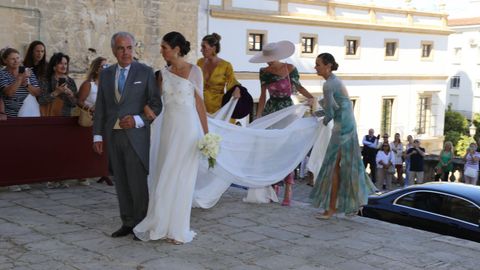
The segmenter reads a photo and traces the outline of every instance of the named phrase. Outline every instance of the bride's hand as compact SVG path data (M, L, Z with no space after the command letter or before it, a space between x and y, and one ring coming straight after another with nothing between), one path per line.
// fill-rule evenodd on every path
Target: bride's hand
M152 109L147 105L145 105L144 109L144 113L148 120L153 121L156 117L156 115Z
M234 98L240 98L241 96L240 90L238 86L237 86L234 91L232 95Z

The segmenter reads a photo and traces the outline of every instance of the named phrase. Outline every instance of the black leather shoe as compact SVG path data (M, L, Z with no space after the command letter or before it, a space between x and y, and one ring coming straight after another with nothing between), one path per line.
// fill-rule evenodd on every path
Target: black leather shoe
M121 237L126 236L133 233L133 229L130 227L122 226L122 227L113 233L111 235L111 237L117 238L115 237Z

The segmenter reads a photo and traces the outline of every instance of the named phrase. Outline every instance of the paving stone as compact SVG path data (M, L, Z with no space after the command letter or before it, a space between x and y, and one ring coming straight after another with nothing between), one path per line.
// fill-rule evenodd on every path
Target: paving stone
M267 240L260 241L255 243L255 245L261 247L269 249L273 249L275 250L279 248L287 246L291 246L292 244L286 241L274 239L265 239Z
M261 270L265 268L263 268L258 266L252 265L248 265L242 264L240 265L235 266L229 269L232 270Z
M219 223L224 224L229 226L243 228L241 227L255 226L259 224L243 219L232 217L228 217L217 220Z
M349 260L351 261L342 262L335 265L335 269L342 270L360 269L365 270L374 270L383 269L381 268L375 267L371 265L357 261L355 261Z
M272 238L283 240L289 240L305 238L302 234L294 233L284 230L270 227L266 225L261 225L263 226L250 227L246 229L269 237Z
M255 242L267 239L269 237L267 237L263 235L252 232L241 232L241 233L230 235L229 238L235 240L247 242Z
M45 241L51 239L51 235L44 235L37 232L31 231L28 233L11 235L8 237L11 242L16 244L18 245L22 245L30 243L33 243L41 241Z
M329 268L317 265L312 266L310 265L304 265L298 268L295 269L297 270L328 270ZM354 269L359 269L357 268L356 268Z
M357 259L359 262L366 263L366 264L379 266L392 261L391 259L373 254L368 254L366 255L361 257Z
M6 262L4 263L0 263L0 270L9 270L14 269L14 265L13 262Z
M256 266L257 265L262 266L268 269L296 269L302 265L305 261L301 259L296 257L279 254L281 255L276 255L264 258L261 258L255 261Z
M0 199L0 208L11 207L11 206L15 206L15 204L10 201L2 199Z
M33 242L35 243L29 243L25 245L25 248L31 251L42 252L42 251L57 250L63 250L71 248L72 246L58 240L54 239L46 239L48 240Z
M84 230L57 234L55 236L56 238L62 240L60 241L69 242L74 242L93 239L103 238L107 236L103 233L95 230L89 229L82 229Z
M198 270L207 269L195 263L186 262L184 258L173 258L169 257L171 258L165 258L157 259L146 262L141 265L142 266L146 269L159 269L180 270Z

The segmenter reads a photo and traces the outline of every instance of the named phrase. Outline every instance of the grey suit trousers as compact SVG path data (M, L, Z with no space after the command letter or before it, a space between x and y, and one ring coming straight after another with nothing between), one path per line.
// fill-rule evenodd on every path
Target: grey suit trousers
M110 143L110 151L109 155L114 177L118 201L119 201L120 215L123 225L132 228L143 220L146 215L148 207L148 192L147 177L148 173L138 155L132 147L125 131L121 130L113 130Z

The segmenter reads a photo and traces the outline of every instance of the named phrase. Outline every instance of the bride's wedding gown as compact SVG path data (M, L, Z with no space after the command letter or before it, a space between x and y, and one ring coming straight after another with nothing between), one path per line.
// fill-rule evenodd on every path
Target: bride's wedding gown
M180 77L166 69L162 70L162 95L164 108L162 113L153 123L151 127L152 131L151 139L149 186L149 203L147 217L133 229L135 234L142 241L155 240L166 238L185 243L190 242L196 234L190 229L190 220L192 201L198 170L200 155L197 145L198 141L203 137L203 133L195 104L195 91L203 97L203 82L201 70L197 66L193 65L188 79Z

